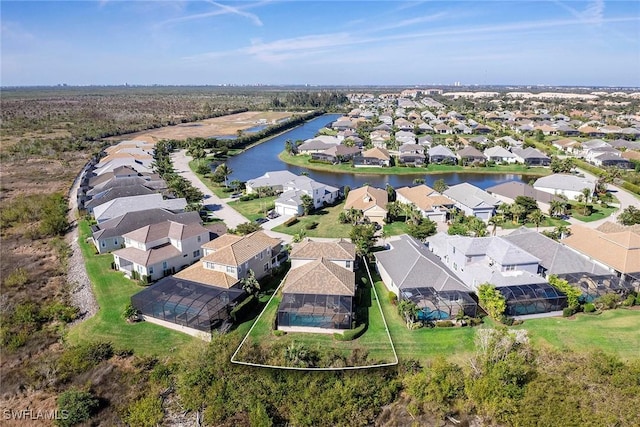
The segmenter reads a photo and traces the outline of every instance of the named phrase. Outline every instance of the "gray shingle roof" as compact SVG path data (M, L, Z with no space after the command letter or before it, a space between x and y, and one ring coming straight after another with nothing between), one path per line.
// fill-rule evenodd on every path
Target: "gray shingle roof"
M115 199L94 208L94 216L97 222L100 223L124 214L124 213L158 208L167 209L173 211L184 211L187 205L186 199L182 198L176 199L170 199L164 200L161 194L156 193L146 195L126 197Z
M176 213L163 209L151 209L139 211L129 212L107 221L92 227L93 237L95 240L119 236L140 228L146 225L157 223L167 220L185 224L194 223L201 223L200 215L194 211L180 213Z
M471 208L486 206L496 206L500 204L499 200L485 191L477 187L465 182L460 184L455 185L447 189L443 194L452 199L462 204Z
M399 240L392 241L390 250L375 253L376 260L381 264L399 289L408 288L431 287L438 291L445 290L457 290L468 291L467 287L450 273L445 265L421 243L406 235L402 235Z

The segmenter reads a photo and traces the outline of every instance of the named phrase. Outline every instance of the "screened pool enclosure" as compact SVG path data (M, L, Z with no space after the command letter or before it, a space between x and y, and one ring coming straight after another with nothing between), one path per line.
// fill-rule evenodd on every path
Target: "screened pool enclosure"
M166 277L131 297L132 305L144 315L201 331L209 332L216 328L229 318L230 308L244 297L244 291L237 289L226 289L214 287L172 277Z
M599 297L609 293L615 293L624 298L631 293L635 291L637 284L634 286L633 280L622 280L614 275L598 275L579 273L565 274L559 276L559 278L567 280L569 284L578 288L582 293L581 302L591 302Z
M457 290L449 290L437 291L432 287L421 287L417 288L407 288L401 289L401 299L414 302L420 310L418 314L418 319L424 321L446 320L453 319L461 312L470 317L476 317L477 313L477 304L469 294L463 291Z
M515 316L544 313L556 311L560 311L567 306L567 300L566 295L550 285L545 283L536 284L505 286L501 286L497 288L505 297L507 306L505 314L509 316Z
M278 308L278 326L289 327L312 327L330 329L351 329L353 314L353 300L351 296L306 294L291 294L287 293L283 295L283 299Z

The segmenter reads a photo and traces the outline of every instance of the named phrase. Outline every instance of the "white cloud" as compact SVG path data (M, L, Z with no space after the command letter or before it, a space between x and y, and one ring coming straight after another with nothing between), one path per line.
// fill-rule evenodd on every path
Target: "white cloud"
M213 1L214 0L207 0L208 3L216 7L217 9L207 12L187 15L163 21L157 24L158 27L177 24L197 20L218 16L231 15L238 15L249 19L257 26L262 26L263 24L259 17L255 14L247 12L245 10L265 4L265 2L245 4L239 7L233 7L228 5L224 5Z

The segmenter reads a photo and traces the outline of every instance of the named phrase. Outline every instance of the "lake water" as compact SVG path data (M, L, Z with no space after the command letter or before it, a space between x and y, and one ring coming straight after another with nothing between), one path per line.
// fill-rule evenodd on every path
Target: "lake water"
M489 174L449 173L422 175L389 175L349 174L315 171L300 167L286 164L278 158L278 154L283 151L286 141L306 140L315 136L319 129L331 123L342 115L336 114L327 114L307 122L303 125L284 133L228 159L227 165L233 172L229 179L244 181L258 177L269 171L280 170L288 170L298 175L307 171L310 177L320 182L337 187L341 187L347 185L354 188L367 184L383 189L388 183L395 188L414 185L413 181L417 178L424 178L426 184L432 186L435 181L442 178L449 186L466 182L483 189L505 182L514 180L526 182L535 177L512 174Z

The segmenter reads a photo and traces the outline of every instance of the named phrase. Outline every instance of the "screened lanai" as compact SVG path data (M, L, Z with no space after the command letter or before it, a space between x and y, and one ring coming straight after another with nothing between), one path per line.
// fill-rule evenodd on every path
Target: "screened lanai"
M507 307L505 314L509 316L515 316L544 313L556 311L560 311L567 306L567 299L565 294L559 291L547 283L532 284L507 286L501 286L497 288L504 296L506 300Z
M559 275L558 277L566 280L571 285L576 287L582 291L581 301L586 302L590 302L603 295L610 293L615 293L620 295L624 298L635 290L633 282L629 281L623 281L615 275L597 275L577 273Z
M172 277L166 277L131 297L132 305L144 315L194 329L209 332L229 318L230 307L243 297L244 291L237 289L227 289L214 287Z
M310 327L330 329L350 329L352 325L353 301L351 296L337 295L303 294L285 293L278 309L278 326L289 327Z
M461 310L466 316L476 317L477 313L477 304L469 294L463 291L457 290L447 290L437 291L432 287L420 287L418 288L407 288L401 289L401 299L408 300L414 302L420 310L418 317L419 320L438 320L455 319Z

